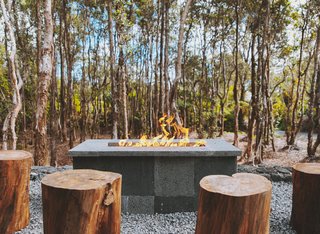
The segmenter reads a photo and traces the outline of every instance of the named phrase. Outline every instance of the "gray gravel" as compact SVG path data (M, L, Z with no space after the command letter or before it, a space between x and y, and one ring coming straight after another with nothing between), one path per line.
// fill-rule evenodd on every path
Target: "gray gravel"
M181 234L194 233L196 224L196 212L190 212L188 213L158 214L152 215L146 215L122 214L121 233L135 234L154 233L168 234L171 233L177 233ZM270 233L296 233L290 228L289 224L291 209L292 184L287 182L272 182L273 187L270 222ZM21 231L15 233L28 234L38 234L42 233L42 224L41 189L40 179L47 173L52 173L55 169L41 168L33 168L31 177L30 198L30 207L31 217L29 226ZM70 169L70 167L66 167L58 170Z

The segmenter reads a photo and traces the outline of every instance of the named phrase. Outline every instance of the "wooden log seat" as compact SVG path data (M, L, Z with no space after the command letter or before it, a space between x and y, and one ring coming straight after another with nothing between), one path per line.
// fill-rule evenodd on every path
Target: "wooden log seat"
M293 228L299 233L320 233L320 163L299 163L293 166L293 187L292 206L292 210L290 223Z
M271 182L262 176L246 173L238 173L231 176L221 175L212 175L204 177L200 182L200 187L197 222L196 227L196 234L206 234L215 233L220 234L253 233L257 233L261 234L265 233L269 233L269 223L270 207L272 187Z
M73 234L104 234L108 233L113 234L120 234L121 210L121 190L122 176L116 173L93 170L70 170L51 174L46 176L42 180L42 192L43 210L44 234L60 234L64 233Z
M32 156L29 152L17 150L7 150L5 151L1 150L0 153L0 234L11 234L25 227L29 224L29 197L30 175L32 160Z

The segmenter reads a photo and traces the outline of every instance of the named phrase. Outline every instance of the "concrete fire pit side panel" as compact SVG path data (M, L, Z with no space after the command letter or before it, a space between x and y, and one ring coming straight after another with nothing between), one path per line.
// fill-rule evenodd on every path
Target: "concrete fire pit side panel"
M121 157L113 156L103 157L78 157L74 160L73 165L74 169L81 169L85 168L92 169L115 172L122 174L122 195L154 196L154 157Z
M195 158L194 169L195 174L194 177L194 186L195 194L198 194L199 190L199 183L202 178L209 175L215 175L219 174L224 175L231 175L237 172L237 158L235 157L228 157L222 156L224 157L201 157Z
M204 176L218 174L232 175L237 171L236 158L241 154L240 150L221 139L207 139L207 145L204 147L119 147L108 146L110 142L117 142L114 140L87 140L69 151L69 155L73 157L73 165L75 169L91 169L111 171L122 174L122 212L137 213L165 213L191 211L197 211L197 205L199 186L199 182Z
M194 198L196 197L184 196L164 197L160 197L156 196L155 199L154 212L157 213L173 213L178 211L181 212L192 212L197 210L197 199Z
M122 212L126 212L134 214L142 214L140 213L147 214L154 214L155 212L154 208L155 198L154 196L122 196L122 208L121 206Z
M165 197L176 196L189 196L194 197L194 158L168 157L156 157L155 159L154 182L155 180L155 196Z

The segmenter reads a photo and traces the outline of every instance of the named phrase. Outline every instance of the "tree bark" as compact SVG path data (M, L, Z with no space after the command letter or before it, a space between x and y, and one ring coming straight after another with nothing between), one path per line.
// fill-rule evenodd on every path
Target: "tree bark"
M292 116L290 120L290 124L289 137L287 140L289 146L290 146L294 145L296 141L296 137L300 129L299 124L298 125L299 119L298 112L303 111L300 108L299 102L302 102L304 98L304 92L301 91L302 88L304 91L306 84L305 79L301 79L304 75L306 78L306 70L304 73L302 69L303 59L304 46L305 40L305 36L308 24L309 18L309 9L307 9L307 13L306 14L305 19L303 19L303 24L301 28L301 33L300 48L299 52L298 69L298 73L296 90L295 94L296 94L295 100L292 107ZM302 115L300 115L301 120L302 119Z
M159 77L159 111L158 116L162 116L163 115L165 110L164 107L165 98L164 87L164 58L163 54L164 50L164 35L165 15L165 1L163 0L161 0L161 20L160 39L160 58L159 64L160 62Z
M319 119L319 116L315 116L315 112L320 113L319 112L319 105L317 105L318 99L320 96L320 68L319 70L320 62L320 26L318 26L317 29L317 37L315 46L314 63L314 72L311 80L309 96L309 106L307 114L310 125L309 129L308 130L308 143L307 148L308 156L311 157L315 156L316 150L318 147L319 143L314 144L313 136L315 128L317 125L319 129L319 123L316 122L317 119ZM320 23L320 16L318 20ZM315 106L317 110L315 111Z
M52 65L52 80L51 84L50 101L50 125L49 123L50 129L50 165L53 166L57 166L57 156L56 141L58 134L58 127L57 118L58 120L56 105L57 95L58 97L57 90L56 67L56 60L55 49L53 49L53 53L52 58L53 58Z
M73 100L73 81L72 76L74 59L74 55L71 47L70 28L70 9L68 5L67 7L67 0L63 0L63 17L65 29L64 27L64 52L66 57L67 71L67 107L66 111L68 118L67 123L67 127L69 139L69 148L73 148L74 140L74 126L75 120L74 122Z
M80 233L87 234L100 234L109 233L120 234L121 210L121 175L116 173L91 170L69 170L48 175L42 179L42 195L43 209L44 233L49 234L61 233L76 234Z
M272 185L267 179L261 176L247 173L236 173L232 177L223 175L213 175L204 177L200 182L200 188L198 214L196 229L196 234L223 233L269 233L269 220L271 196L271 191Z
M66 117L66 113L65 92L65 88L64 69L64 62L63 41L63 34L64 36L63 27L63 19L62 14L60 14L59 23L59 45L60 65L60 131L62 143L67 141L67 136Z
M165 20L165 39L164 58L164 81L165 85L164 111L168 116L170 115L170 111L169 92L169 47L169 36L170 38L169 31L169 17L170 1L165 1L165 16L164 14Z
M112 1L110 0L108 2L108 22L109 40L110 60L110 75L111 83L112 103L112 138L117 140L118 136L118 120L119 116L118 103L117 81L114 72L115 57L114 52L114 43L113 36L114 36L112 23L113 25L112 8Z
M244 159L249 160L252 156L253 143L255 122L258 109L257 97L256 76L256 65L255 52L256 36L256 32L255 32L257 25L253 23L251 34L251 99L250 103L252 107L249 114L248 129L247 134L248 140L246 149L242 157L242 159Z
M86 137L87 114L87 108L86 91L85 93L86 87L86 78L85 59L85 47L83 47L82 54L82 76L80 86L81 99L80 97L81 103L81 110L80 129L80 143L84 141L85 141ZM83 33L83 37L82 40L85 45L86 38L86 34L84 29ZM88 17L87 11L87 7L85 10L85 16ZM86 20L86 26L89 27L88 22L88 20Z
M20 230L28 225L30 216L29 211L29 195L30 175L32 159L32 155L30 153L23 151L16 151L11 150L7 151L0 151L0 198L0 233L6 234L10 234L16 231Z
M298 234L303 233L307 234L312 233L320 233L320 205L319 201L320 193L320 163L299 163L293 166L293 187L292 206L292 210L290 224L292 225L293 229L297 231Z
M178 37L177 56L175 71L175 78L172 85L170 92L170 108L172 113L174 114L178 124L181 125L181 122L176 104L177 92L178 84L181 78L182 59L182 46L184 31L184 27L188 12L190 7L193 0L187 0L183 9L182 12L180 19L179 33Z
M39 74L37 102L36 119L36 124L35 129L36 133L35 144L35 153L34 157L35 161L35 165L48 165L50 161L49 160L47 141L47 131L46 110L48 99L48 92L50 81L52 77L52 65L53 43L53 28L52 13L51 0L46 0L44 3L44 17L45 25L44 40L43 45L41 49L41 58L39 68Z
M233 144L238 147L239 141L238 137L239 125L239 113L240 109L239 96L240 86L238 85L239 81L239 74L238 57L239 51L238 47L239 41L239 16L240 0L236 0L235 6L236 22L236 27L235 56L235 75L234 90L233 90L235 106L234 111L234 139Z
M7 115L3 124L3 149L6 150L8 149L8 130L10 127L12 138L12 149L15 150L17 142L17 137L15 129L16 120L20 111L22 107L20 92L23 85L23 81L21 78L18 66L16 55L17 49L16 45L16 41L12 24L10 18L11 18L9 13L11 9L12 1L8 1L8 10L6 7L3 0L1 0L1 7L6 27L7 28L10 40L9 66L11 72L10 76L12 84L13 90L12 102L13 104L12 108L9 111Z

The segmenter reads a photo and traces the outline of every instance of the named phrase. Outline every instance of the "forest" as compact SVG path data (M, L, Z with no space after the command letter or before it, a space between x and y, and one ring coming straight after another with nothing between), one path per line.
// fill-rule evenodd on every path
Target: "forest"
M233 144L237 146L242 137L248 142L240 160L262 162L266 148L276 150L274 135L277 130L284 130L287 148L295 147L297 136L301 130L308 133L307 153L310 158L316 156L320 137L320 2L316 0L207 0L132 0L128 1L118 0L45 0L41 1L21 0L0 0L0 109L1 145L3 149L20 149L33 148L35 165L56 165L56 145L67 141L70 148L86 139L106 137L122 139L139 138L143 135L156 136L160 130L158 120L164 114L173 115L178 123L188 128L192 136L199 138L212 138L222 136L226 132L234 132Z

